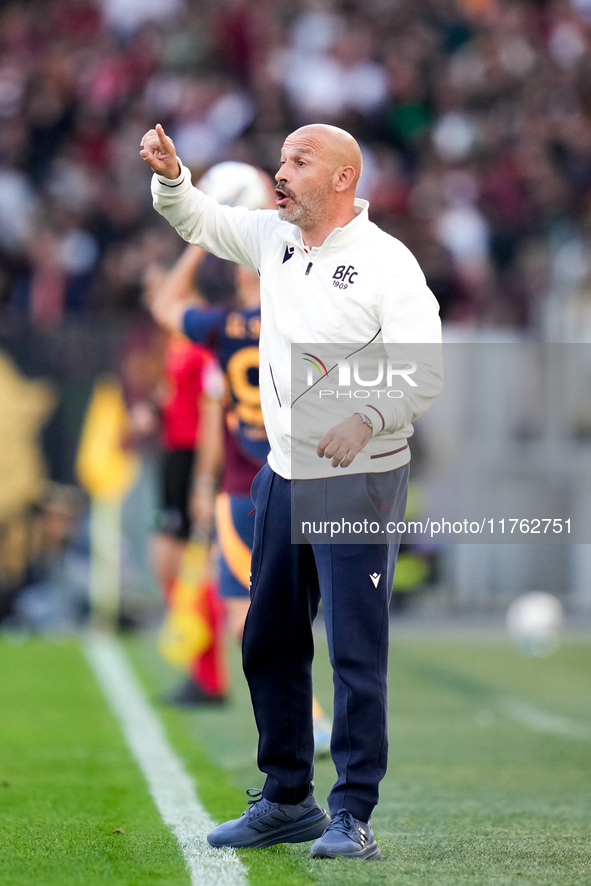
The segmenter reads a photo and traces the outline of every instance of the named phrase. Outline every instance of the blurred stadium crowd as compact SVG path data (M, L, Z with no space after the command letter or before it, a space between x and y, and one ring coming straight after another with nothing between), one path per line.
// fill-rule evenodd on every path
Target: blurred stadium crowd
M14 362L0 354L0 474L0 591L12 592L26 580L42 584L50 572L63 592L63 551L68 545L76 565L70 596L82 612L87 585L88 531L71 547L83 507L76 493L76 453L87 406L97 377L107 369L118 371L128 405L148 399L160 380L163 345L143 304L147 268L170 265L184 248L179 237L152 209L148 170L138 155L141 135L160 121L196 177L219 160L241 160L275 174L283 137L299 125L320 120L349 129L362 145L365 166L358 193L370 201L370 217L414 251L440 304L445 328L468 339L490 329L513 338L589 341L591 316L591 0L6 0L0 3L0 343ZM148 512L154 507L156 433L134 446L145 471L129 504L128 549L136 549L133 583L147 571ZM0 622L8 609L0 593ZM147 587L153 578L145 573L138 581ZM52 388L31 379L51 379Z
M540 306L556 272L552 259L559 244L588 242L591 201L591 2L584 0L265 0L8 0L0 9L0 304L4 322L16 317L39 329L58 325L66 315L115 315L139 309L142 272L149 260L173 258L180 245L151 210L147 171L137 156L141 134L159 120L170 132L184 161L198 172L220 159L242 159L274 172L283 135L302 123L323 119L349 129L363 145L366 166L359 193L371 201L373 219L414 250L439 301L445 321L519 329L535 327ZM588 269L580 258L577 281L584 285Z

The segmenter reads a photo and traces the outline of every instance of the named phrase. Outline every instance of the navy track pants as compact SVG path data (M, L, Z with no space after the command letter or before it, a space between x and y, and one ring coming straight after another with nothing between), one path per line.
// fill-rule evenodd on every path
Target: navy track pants
M243 637L243 664L250 691L259 734L258 765L266 777L262 795L276 803L298 803L307 796L313 778L312 670L313 648L312 624L322 597L334 686L334 713L331 753L338 776L327 801L332 815L342 807L366 822L378 801L378 786L386 771L388 746L387 725L387 668L389 629L389 606L398 544L318 544L311 535L300 544L291 544L292 488L296 501L302 490L324 504L327 519L340 519L339 502L353 503L356 515L366 511L374 520L378 504L372 496L372 474L345 475L319 480L285 480L265 465L254 480L251 496L256 507L251 586L251 602ZM383 476L389 489L388 520L404 520L409 469L408 464Z

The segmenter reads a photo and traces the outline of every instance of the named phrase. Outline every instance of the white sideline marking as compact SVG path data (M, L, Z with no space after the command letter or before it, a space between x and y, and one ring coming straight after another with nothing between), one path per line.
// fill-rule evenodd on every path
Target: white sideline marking
M503 713L510 719L536 732L548 733L572 739L587 740L591 739L591 729L579 724L565 716L548 711L535 705L509 696L500 698L500 706Z
M247 875L233 849L212 849L206 841L206 835L216 824L207 814L196 796L194 783L169 744L161 722L149 704L117 641L108 635L92 634L85 640L84 651L112 710L119 721L126 740L146 780L150 792L164 822L170 827L177 839L183 853L193 886L247 886Z

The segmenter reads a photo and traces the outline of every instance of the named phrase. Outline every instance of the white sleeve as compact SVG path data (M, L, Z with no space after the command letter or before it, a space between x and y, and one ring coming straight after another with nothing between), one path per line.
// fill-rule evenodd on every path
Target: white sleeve
M152 176L152 191L154 207L177 231L183 239L220 257L257 270L260 266L261 246L265 236L264 230L276 214L271 210L259 210L251 211L241 207L222 206L214 199L204 194L192 185L190 171L183 165L178 179L170 180L156 175Z
M397 431L409 425L429 408L442 389L443 385L441 330L438 302L428 287L423 273L414 257L406 248L399 244L402 251L397 257L398 272L383 292L378 309L382 332L382 340L388 356L401 369L396 384L404 395L399 399L383 399L368 413L374 424L374 434ZM405 372L405 367L410 368L411 372Z

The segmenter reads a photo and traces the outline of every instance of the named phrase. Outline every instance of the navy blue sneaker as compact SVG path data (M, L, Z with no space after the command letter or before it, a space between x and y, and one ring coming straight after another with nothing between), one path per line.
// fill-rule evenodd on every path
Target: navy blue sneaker
M330 818L324 809L320 807L312 792L303 802L296 804L282 804L274 803L263 797L261 790L247 789L249 807L240 818L223 823L208 834L207 841L212 847L251 848L262 848L281 843L294 843L314 840L321 836L330 823Z
M332 819L322 837L315 842L310 853L310 858L332 858L341 857L380 860L381 852L374 837L371 826L366 822L354 818L348 811L341 809Z

